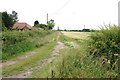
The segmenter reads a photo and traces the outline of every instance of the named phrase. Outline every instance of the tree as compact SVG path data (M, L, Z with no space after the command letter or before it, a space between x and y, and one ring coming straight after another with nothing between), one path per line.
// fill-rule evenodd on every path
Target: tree
M2 12L2 23L7 29L11 29L14 23L16 23L18 21L17 18L18 20L17 16L17 12L13 11L12 10L12 14L8 14L5 10L5 12Z
M10 26L12 26L12 20L8 13L6 12L2 12L2 19L3 23L6 28L10 29Z
M34 26L40 23L39 22L37 19L34 23Z
M0 26L2 23L2 12L0 12Z
M48 21L48 26L47 24L48 28L49 29L51 29L49 30L53 29L53 28L55 25L54 20L50 19L52 20Z
M45 24L38 24L33 27L40 27L38 28L46 29L47 27L47 25Z
M13 11L12 10L12 14L9 15L11 16L13 20L13 24L14 23L18 22L17 18L18 19L17 13L18 14L17 12Z
M90 32L90 29L84 29L81 31L86 32Z

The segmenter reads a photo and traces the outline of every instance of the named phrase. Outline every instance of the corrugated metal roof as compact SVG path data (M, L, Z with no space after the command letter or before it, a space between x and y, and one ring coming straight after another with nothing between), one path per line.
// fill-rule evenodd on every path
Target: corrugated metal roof
M21 29L26 26L27 27L30 29L32 28L29 24L25 23L22 23L18 22L14 24L12 28L15 29L16 28Z
M37 27L32 27L32 29L40 30L44 30L44 29Z

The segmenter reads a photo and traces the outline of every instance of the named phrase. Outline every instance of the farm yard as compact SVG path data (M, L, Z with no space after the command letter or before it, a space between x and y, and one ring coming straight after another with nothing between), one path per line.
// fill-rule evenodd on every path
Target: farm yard
M3 46L3 53L2 51L3 58L2 63L1 61L0 66L2 70L2 74L3 78L115 78L119 78L119 66L118 62L119 60L119 56L114 56L114 54L116 54L120 52L120 44L119 46L120 39L118 35L119 29L118 31L117 26L109 26L109 29L103 29L97 32L76 32L56 31L26 31L20 32L16 31L10 32L4 32L3 35L3 40L4 40L2 44ZM110 42L109 39L113 39Z

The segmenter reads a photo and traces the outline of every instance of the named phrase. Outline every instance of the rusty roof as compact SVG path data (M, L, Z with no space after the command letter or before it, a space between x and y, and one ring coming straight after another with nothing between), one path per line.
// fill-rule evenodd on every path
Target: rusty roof
M18 22L14 24L12 28L15 29L15 28L22 29L24 27L28 27L29 29L33 28L28 24L26 23L22 23Z
M44 30L44 29L37 27L32 27L32 29L40 30Z

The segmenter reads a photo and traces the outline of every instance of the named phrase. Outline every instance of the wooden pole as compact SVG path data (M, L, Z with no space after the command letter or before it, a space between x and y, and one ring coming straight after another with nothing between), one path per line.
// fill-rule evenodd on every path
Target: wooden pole
M84 24L84 28L85 30L85 26Z
M48 12L47 15L47 23L46 21L47 27L47 31L48 29Z
M48 12L47 14L47 26L48 24Z
M118 27L120 31L120 0L118 3Z

